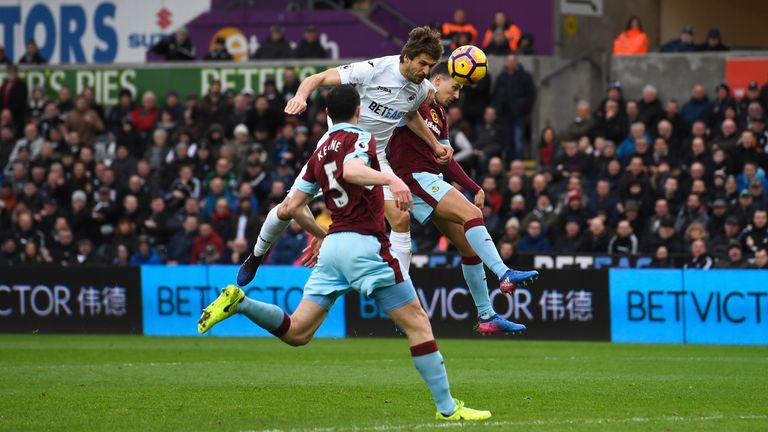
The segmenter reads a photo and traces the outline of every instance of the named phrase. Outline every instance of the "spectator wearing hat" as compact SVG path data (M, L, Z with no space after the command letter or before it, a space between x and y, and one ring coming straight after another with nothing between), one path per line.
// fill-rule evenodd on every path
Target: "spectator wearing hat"
M708 51L713 52L724 51L728 51L731 49L723 44L720 31L716 28L712 28L707 32L707 37L705 42L697 46L697 51Z
M749 111L749 107L751 103L756 102L760 108L760 115L754 117L763 117L765 110L760 100L760 87L758 82L753 80L748 83L745 94L739 102L740 123L747 126L750 118Z
M682 252L682 247L680 238L675 230L675 220L671 217L664 217L659 223L659 227L656 233L650 235L645 241L642 250L647 253L656 253L659 247L665 247L669 254L677 254Z
M106 131L112 134L115 138L119 136L122 129L123 122L129 117L134 108L133 95L129 89L124 88L120 90L118 97L118 103L109 110L105 123Z
M77 252L72 263L75 265L99 265L105 262L101 257L101 255L95 252L94 249L93 244L90 239L85 238L78 241Z
M163 56L166 61L188 61L195 60L196 56L196 50L189 38L188 31L184 26L174 33L174 35L161 41L152 48L151 51Z
M130 257L130 265L154 265L163 264L156 250L152 245L151 238L145 235L139 236L137 249L133 256Z
M739 242L733 241L728 244L727 251L727 256L718 260L714 267L720 269L741 269L748 268L748 264L743 255L743 251Z
M691 260L684 265L684 269L699 269L706 270L712 268L714 261L712 257L707 254L707 250L706 243L701 239L697 239L691 244L690 251L692 256Z
M726 117L725 116L726 111L730 109L737 110L738 106L732 96L730 87L727 82L723 81L718 84L715 89L715 100L710 104L706 114L706 121L709 128L714 130L719 129Z
M768 269L768 250L764 247L755 251L754 262L749 268L763 270Z
M693 40L693 30L691 26L686 25L682 30L679 38L670 41L661 46L659 50L661 52L669 53L690 52L696 51L696 46Z
M203 60L210 61L232 61L233 59L232 55L228 51L226 45L226 39L223 37L217 37L214 42L211 48L205 56Z
M308 25L305 29L302 41L297 46L293 54L297 59L310 59L327 58L328 54L321 44L318 39L318 34L315 25Z
M263 41L251 58L264 60L271 59L287 59L292 57L292 50L289 43L285 37L285 31L283 26L279 24L273 24L270 29L270 34L268 38Z
M39 47L34 39L31 39L26 42L25 51L24 55L19 59L18 63L21 64L42 65L47 64L48 61L43 57L39 51Z
M728 217L728 208L727 201L723 198L717 198L712 202L711 211L706 227L707 232L712 236L718 235L723 233L725 223Z
M648 50L648 36L644 33L640 19L636 16L632 16L628 21L625 31L620 33L614 42L613 55L632 55L647 54Z

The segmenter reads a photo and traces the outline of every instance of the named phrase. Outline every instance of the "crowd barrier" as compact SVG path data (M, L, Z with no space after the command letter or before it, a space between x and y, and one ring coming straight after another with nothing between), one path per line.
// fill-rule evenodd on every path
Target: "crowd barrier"
M490 294L496 311L509 319L527 324L529 330L520 337L528 339L612 341L617 342L768 345L768 272L753 270L637 270L633 269L571 270L542 270L542 275L533 287L521 288L508 297L494 288ZM237 270L236 266L162 266L63 268L14 266L0 269L0 333L121 333L160 336L197 336L196 325L201 309L218 295L219 289L232 282ZM459 268L413 268L411 274L417 293L438 338L474 338L475 309ZM352 292L337 301L316 337L397 337L394 326L371 300ZM249 297L278 305L290 313L298 306L310 270L301 267L263 266L255 281L244 289ZM268 337L267 333L240 315L217 325L207 336Z

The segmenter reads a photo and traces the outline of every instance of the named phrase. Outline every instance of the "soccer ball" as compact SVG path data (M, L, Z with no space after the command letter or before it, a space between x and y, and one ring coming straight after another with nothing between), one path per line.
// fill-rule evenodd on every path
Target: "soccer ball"
M488 63L486 55L482 50L475 46L471 45L465 45L455 49L450 55L448 61L448 69L449 73L454 80L460 84L464 85L477 83L486 76Z

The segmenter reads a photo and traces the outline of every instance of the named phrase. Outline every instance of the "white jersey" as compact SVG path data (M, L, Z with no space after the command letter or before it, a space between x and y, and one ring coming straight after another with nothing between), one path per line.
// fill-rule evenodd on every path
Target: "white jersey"
M407 112L416 111L427 97L429 89L433 87L427 78L419 85L406 79L400 72L399 67L400 63L399 55L393 55L340 66L337 68L341 78L341 83L354 85L361 97L361 110L359 125L362 129L372 134L376 142L378 158L380 162L386 162L386 148L395 128Z

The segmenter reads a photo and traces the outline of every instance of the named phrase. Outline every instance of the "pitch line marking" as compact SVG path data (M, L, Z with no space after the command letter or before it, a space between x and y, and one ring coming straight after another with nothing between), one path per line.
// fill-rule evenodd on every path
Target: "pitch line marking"
M717 415L715 416L672 416L646 417L638 416L620 419L607 418L568 420L541 420L519 421L495 421L471 423L473 427L526 426L588 425L613 424L623 424L679 421L685 422L692 421L737 420L761 420L768 419L768 415L750 415L728 416ZM404 425L385 425L366 427L341 427L301 429L279 429L245 430L240 432L342 432L377 431L415 430L429 428L449 428L464 427L470 424L466 422L458 422L454 423L427 423Z

